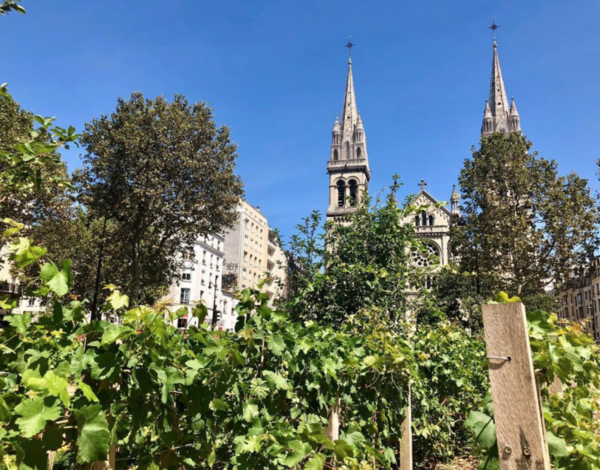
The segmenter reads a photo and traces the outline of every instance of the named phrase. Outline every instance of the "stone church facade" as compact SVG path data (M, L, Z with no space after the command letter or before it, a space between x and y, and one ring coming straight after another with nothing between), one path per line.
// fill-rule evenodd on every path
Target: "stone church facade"
M337 115L333 126L330 156L326 166L329 177L329 205L326 213L327 219L342 222L345 216L355 211L364 190L368 190L371 172L368 156L365 128L357 106L351 57L349 54L347 78L344 101L340 120ZM425 266L431 263L431 255L435 255L442 266L453 262L450 246L450 225L460 216L459 195L455 185L452 189L449 208L440 204L440 200L426 190L427 183L422 179L419 184L421 188L414 198L413 204L420 208L417 214L408 218L405 222L414 224L418 234L427 240L428 253L415 251L412 255L414 263L418 266ZM489 100L486 100L481 131L482 137L498 132L507 134L514 131L521 132L520 119L514 99L508 102L498 54L497 44L494 37Z

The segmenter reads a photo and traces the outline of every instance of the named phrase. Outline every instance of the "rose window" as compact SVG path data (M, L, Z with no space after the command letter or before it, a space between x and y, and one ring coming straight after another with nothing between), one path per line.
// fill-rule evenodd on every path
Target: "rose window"
M412 262L416 267L421 268L430 267L430 266L439 262L439 253L437 249L433 244L427 244L423 247L413 247L411 253Z

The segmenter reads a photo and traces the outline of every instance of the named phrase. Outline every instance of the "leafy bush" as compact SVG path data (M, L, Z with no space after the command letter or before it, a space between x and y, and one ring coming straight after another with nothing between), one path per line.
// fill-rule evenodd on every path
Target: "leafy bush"
M376 462L377 468L389 468L395 460L408 382L414 371L411 346L367 314L358 314L337 330L314 322L291 323L285 313L269 309L266 294L245 290L237 310L240 315L236 334L210 331L205 323L201 328L190 327L182 334L170 324L174 316L160 309L142 306L127 311L128 298L114 289L103 311L121 315L121 325L100 321L87 322L83 303L68 297L73 278L68 260L59 266L47 261L41 267L43 285L37 294L52 296L52 311L36 320L28 314L7 317L10 326L0 331L0 423L0 448L6 462L17 462L20 468L47 469L48 453L57 452L54 468L106 459L110 446L116 447L121 468L280 468L288 468L304 463L306 469L320 469L328 461L346 464L352 469ZM14 261L19 265L39 263L44 253L23 239L15 248ZM323 433L336 398L341 401L340 417L344 427L339 440L331 441ZM207 310L199 305L193 312L203 321Z

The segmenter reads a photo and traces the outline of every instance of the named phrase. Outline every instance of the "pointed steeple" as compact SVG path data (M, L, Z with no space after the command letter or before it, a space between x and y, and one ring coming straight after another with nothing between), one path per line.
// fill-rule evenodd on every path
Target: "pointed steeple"
M490 28L494 30L493 54L489 100L486 104L482 127L482 135L489 135L498 132L507 134L512 131L520 131L520 125L514 126L514 120L510 118L512 107L508 102L506 90L499 59L498 50L498 46L496 41L495 32L498 27L495 23Z
M453 185L453 189L452 191L450 200L451 204L451 211L453 215L460 215L459 203L460 197L459 193L456 190L456 185Z
M352 68L352 60L350 55L348 61L348 71L346 88L344 102L342 112L342 127L344 130L348 129L352 131L355 124L357 123L358 115L355 93Z
M366 136L362 119L357 108L352 66L352 59L349 53L346 87L343 107L340 120L336 119L333 129L330 156L327 166L327 171L329 175L329 185L330 195L327 216L328 220L334 220L342 222L347 214L356 211L364 191L368 189L368 184L370 180L370 171L367 152ZM346 46L350 52L353 45L350 41Z
M489 99L491 106L492 115L497 118L504 114L507 114L508 108L508 102L498 54L498 49L496 41L494 39L493 48L493 56L492 71L490 87L490 95Z

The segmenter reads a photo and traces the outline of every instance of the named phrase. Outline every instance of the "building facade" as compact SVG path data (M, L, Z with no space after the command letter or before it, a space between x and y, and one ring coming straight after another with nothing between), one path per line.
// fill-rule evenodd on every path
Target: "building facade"
M224 235L225 269L226 274L235 276L234 284L237 289L252 288L256 287L267 270L268 246L269 229L267 219L259 209L242 200L237 207L238 219L234 227Z
M177 320L177 325L181 330L193 325L198 326L198 320L191 315L191 308L199 303L203 303L208 309L207 321L212 321L214 309L217 309L217 321L224 321L223 314L225 298L222 293L222 281L224 261L224 236L210 234L197 240L194 245L193 253L183 253L179 255L182 259L183 266L179 282L171 285L167 298L167 302L171 310L175 311L181 308L186 308L189 313Z
M356 97L351 57L349 56L345 95L340 122L336 116L332 136L332 140L327 168L329 179L329 203L327 213L327 220L344 221L344 216L356 210L356 206L360 201L361 192L368 189L371 171L367 154L366 135L361 117L357 110ZM408 218L404 222L414 224L418 234L427 240L426 244L429 254L416 250L412 255L414 263L419 266L429 266L433 259L437 259L440 265L445 265L454 261L451 252L450 226L460 218L459 195L454 185L450 197L450 208L446 207L426 189L427 183L421 179L420 189L411 203L419 208L419 213ZM481 134L485 137L497 132L507 134L511 132L521 132L520 117L513 98L509 104L499 59L497 42L494 36L489 99L485 103Z
M267 294L272 305L273 299L286 297L287 293L287 259L284 251L274 231L269 230L267 253L267 272L268 280L265 286Z

